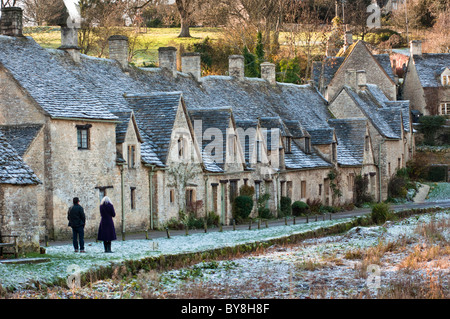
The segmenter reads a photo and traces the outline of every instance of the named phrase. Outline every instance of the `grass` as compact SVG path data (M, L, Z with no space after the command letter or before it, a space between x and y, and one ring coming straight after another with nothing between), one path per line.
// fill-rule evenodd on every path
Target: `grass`
M446 183L442 182L443 183L426 183L430 186L430 190L426 199L426 201L431 201L448 200L450 197L450 183Z
M137 52L132 62L140 66L143 62L152 63L157 62L158 52L158 47L174 46L178 48L181 46L187 47L195 43L203 41L207 37L214 40L220 37L222 29L218 28L191 28L191 38L178 38L179 28L149 28L141 30L146 32L138 33L137 41ZM61 35L59 27L47 26L49 27L28 27L24 28L24 35L30 36L39 44L43 47L55 49L61 45ZM124 28L124 34L128 34L132 32L134 28ZM89 53L91 54L95 55L95 53Z

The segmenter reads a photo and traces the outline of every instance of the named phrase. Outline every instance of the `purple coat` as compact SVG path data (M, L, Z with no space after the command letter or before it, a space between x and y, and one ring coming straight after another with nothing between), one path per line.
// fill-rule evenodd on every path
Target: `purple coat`
M109 241L116 240L116 234L113 219L115 216L115 211L113 205L110 203L106 203L100 206L101 219L98 233L98 240L103 241Z

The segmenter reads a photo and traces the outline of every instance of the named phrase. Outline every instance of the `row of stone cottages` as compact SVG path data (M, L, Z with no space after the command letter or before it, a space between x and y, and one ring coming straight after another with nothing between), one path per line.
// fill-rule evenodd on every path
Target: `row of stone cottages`
M230 56L229 76L200 76L200 56L188 53L182 57L182 72L177 71L175 48L159 49L159 68L137 68L127 64L127 37L115 36L110 38L110 59L99 59L80 54L74 30L62 29L62 46L58 49L44 49L29 37L23 37L20 28L0 34L0 141L3 149L0 155L0 229L2 233L19 235L22 250L35 250L44 236L54 239L70 237L66 216L73 196L79 197L87 215L86 233L89 237L95 234L100 219L98 205L103 195L108 195L115 205L117 214L115 222L118 232L130 232L156 228L190 208L200 216L214 211L225 225L232 220L231 204L243 184L256 187L255 199L263 193L270 193L268 207L276 214L281 196L288 196L293 200L319 199L328 205L353 201L354 176L361 174L369 178L369 192L377 200L386 198L387 178L409 158L411 130L407 106L388 99L376 85L364 84L364 72L351 70L341 93L354 110L350 116L345 115L346 104L337 99L330 105L313 85L297 85L276 83L274 64L263 63L261 79L244 78L243 56ZM334 201L330 183L336 183L343 194ZM336 180L330 180L329 174L334 168L338 173Z

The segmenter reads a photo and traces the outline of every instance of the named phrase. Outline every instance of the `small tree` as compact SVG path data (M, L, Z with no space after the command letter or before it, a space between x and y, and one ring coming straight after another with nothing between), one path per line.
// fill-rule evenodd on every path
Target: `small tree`
M436 134L440 128L444 125L446 120L445 117L441 116L423 116L419 118L420 127L419 128L419 132L423 134L424 138L424 143L428 145L435 145L435 140Z
M373 199L369 193L368 194L368 190L369 180L367 176L363 176L360 174L355 177L355 202L356 206L360 206L365 203L367 202L371 202Z

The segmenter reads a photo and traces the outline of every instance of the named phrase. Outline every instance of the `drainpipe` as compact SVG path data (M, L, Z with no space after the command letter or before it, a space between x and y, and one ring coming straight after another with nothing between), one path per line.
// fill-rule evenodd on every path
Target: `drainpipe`
M153 182L154 170L155 166L153 165L149 165L150 169L149 174L149 196L150 214L150 229L152 230L154 229L153 212Z
M205 218L207 217L208 211L208 184L209 178L210 177L206 176L205 181Z
M382 183L381 164L381 145L385 143L385 139L383 138L379 145L378 163L378 171L379 189L379 198L378 202L382 202L382 189L381 191L382 185L381 187Z
M124 164L120 164L121 182L121 201L122 219L122 240L125 241L125 212L124 193Z

